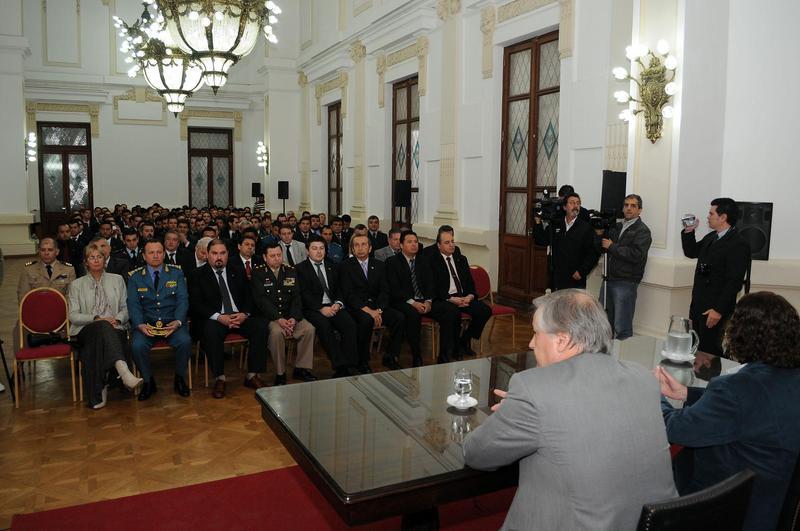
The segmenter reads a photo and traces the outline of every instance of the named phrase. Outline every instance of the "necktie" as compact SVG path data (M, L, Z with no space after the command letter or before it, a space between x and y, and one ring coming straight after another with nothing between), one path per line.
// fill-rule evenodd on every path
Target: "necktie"
M330 294L328 286L321 268L321 263L315 263L317 276L322 285L325 294L331 302L333 302Z
M368 263L369 262L365 261L361 263L362 269L365 277L368 278Z
M50 265L46 265L46 267L47 273L49 278L52 278L52 266Z
M461 283L457 275L453 265L452 260L449 255L446 259L449 270L452 277L454 281L456 289L459 295L463 295L463 291Z
M154 289L157 291L158 290L159 278L159 271L155 270L157 271L154 271L153 278Z
M169 253L169 259L168 263L174 265L175 263L174 253Z
M414 291L414 298L418 300L423 299L418 283L416 274L415 269L415 259L410 259L410 269L412 286Z
M285 247L287 256L287 260L290 265L294 266L296 264L295 263L290 250L291 249L290 245L286 244L285 243Z
M246 276L248 280L251 280L251 275L252 271L251 269L250 260L246 260L245 263L245 268Z
M223 305L223 313L228 314L233 313L233 309L231 300L225 280L222 275L223 271L217 271L216 273L218 277L219 287Z

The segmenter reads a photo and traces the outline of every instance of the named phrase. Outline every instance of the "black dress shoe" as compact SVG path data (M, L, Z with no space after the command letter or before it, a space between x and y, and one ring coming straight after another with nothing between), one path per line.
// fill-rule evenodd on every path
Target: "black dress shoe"
M293 379L300 380L306 382L316 381L317 377L310 372L310 370L303 368L295 368L293 371Z
M144 383L138 395L137 400L140 401L144 401L150 398L150 396L156 392L157 390L154 378L151 377L150 381Z
M452 359L456 361L460 361L463 360L464 357L461 352L456 352L452 354Z
M360 374L369 374L372 372L370 366L367 364L363 364L358 367L357 372Z
M447 354L440 354L437 359L437 363L449 363L452 361L449 355Z
M414 357L412 360L412 367L419 367L423 366L423 361L421 357Z
M383 366L391 370L397 370L402 368L393 357L384 357L382 363Z
M478 354L471 348L470 341L468 341L460 346L460 353L466 356L474 357Z
M186 397L190 396L190 390L184 380L182 376L176 375L174 381L174 389L176 393L183 397Z
M335 371L332 376L332 378L338 378L347 377L351 375L350 370L349 371L347 367L340 367L335 370Z
M281 375L276 375L273 386L279 386L286 385L287 381L286 375L284 374L279 374Z

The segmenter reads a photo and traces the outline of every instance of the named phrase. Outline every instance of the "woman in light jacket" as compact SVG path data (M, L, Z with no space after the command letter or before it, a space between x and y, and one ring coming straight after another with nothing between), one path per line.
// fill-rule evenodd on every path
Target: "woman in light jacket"
M142 381L131 373L125 360L124 345L126 341L126 327L129 320L127 306L127 292L124 280L120 275L105 272L105 256L97 245L91 244L84 249L84 260L87 274L72 282L69 291L69 318L71 325L71 333L77 336L80 345L78 357L82 364L83 377L88 394L87 406L98 410L106 405L107 383L109 369L115 368L125 386L132 389Z

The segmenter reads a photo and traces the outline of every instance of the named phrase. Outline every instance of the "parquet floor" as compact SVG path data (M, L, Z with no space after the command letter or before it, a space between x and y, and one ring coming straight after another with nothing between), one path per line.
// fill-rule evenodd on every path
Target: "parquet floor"
M178 397L172 390L172 363L168 353L155 356L154 367L160 391L149 400L139 403L127 392L111 391L107 407L99 411L87 410L85 404L72 404L68 362L62 360L39 362L31 384L23 389L20 409L14 409L8 390L0 395L0 529L8 528L13 514L43 510L194 484L288 466L295 462L262 420L252 391L242 386L242 375L235 361L227 361L228 391L225 400L214 400L202 383L202 374L195 376L193 395L188 399ZM16 317L16 282L26 259L9 257L5 263L5 277L0 290L0 331L7 359L13 359L11 333ZM530 336L529 318L523 314L517 318L517 346L512 345L510 320L502 319L496 324L493 342L484 341L485 354L513 352L524 349ZM314 373L321 377L329 377L332 373L327 357L317 348ZM271 382L275 375L271 362L265 381ZM410 365L410 355L406 351L400 361L405 366ZM378 359L372 362L373 371L382 370ZM5 375L0 368L0 381L5 383ZM423 348L430 344L423 339Z

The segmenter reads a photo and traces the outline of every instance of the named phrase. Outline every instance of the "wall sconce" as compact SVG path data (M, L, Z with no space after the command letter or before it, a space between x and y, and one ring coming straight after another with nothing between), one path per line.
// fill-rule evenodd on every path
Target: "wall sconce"
M614 92L614 97L618 103L629 103L628 107L619 113L618 117L626 122L630 122L636 114L644 112L646 135L652 144L662 137L663 119L672 117L675 109L669 104L672 96L677 92L678 86L674 81L677 64L677 57L669 55L670 47L666 40L662 39L657 42L655 53L643 45L633 45L626 47L626 56L629 60L637 62L641 68L638 79L634 78L624 67L617 67L612 70L613 76L619 80L631 80L638 86L638 99L624 90ZM649 56L649 60L646 66L642 59ZM634 107L633 103L638 104L638 108ZM670 77L666 79L669 71Z
M26 154L26 172L29 164L37 160L37 136L35 132L30 132L24 139Z
M269 151L264 142L262 141L258 141L256 150L257 166L265 168L265 173L269 176Z

